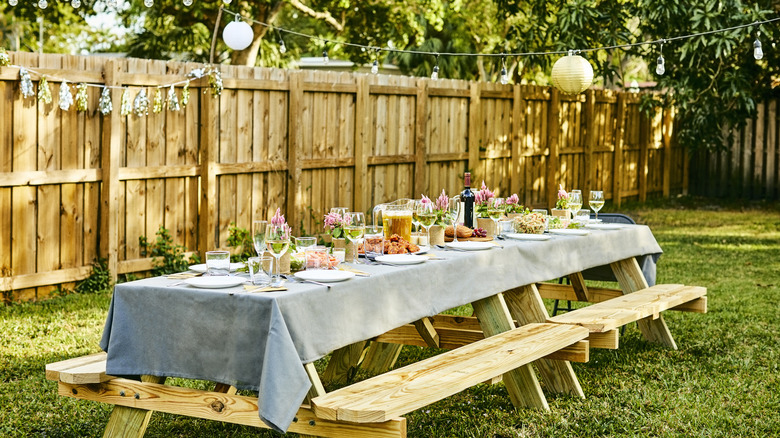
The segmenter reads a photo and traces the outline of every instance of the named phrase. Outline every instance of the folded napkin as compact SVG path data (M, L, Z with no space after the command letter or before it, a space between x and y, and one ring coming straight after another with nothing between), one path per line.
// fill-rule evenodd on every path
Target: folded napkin
M169 279L185 279L200 276L202 275L202 273L186 272L180 272L182 273L177 273L171 274L166 277Z
M281 287L264 286L244 285L245 292L267 292L286 291L287 289L286 287L280 286Z
M370 275L369 273L352 268L344 266L340 266L338 269L342 271L351 272L355 274L357 276L369 277Z

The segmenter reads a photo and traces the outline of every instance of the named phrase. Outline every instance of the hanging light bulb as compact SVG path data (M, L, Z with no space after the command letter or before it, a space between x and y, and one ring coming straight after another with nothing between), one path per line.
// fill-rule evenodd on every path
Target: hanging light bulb
M380 52L378 48L376 49L375 50L375 58L373 61L372 67L371 69L371 73L376 75L379 71L378 59L379 55Z
M659 56L657 60L656 74L660 76L664 74L665 72L665 62L664 58L662 54L663 45L665 41L663 39L660 45Z
M71 6L74 8L79 8L81 5L81 1L79 0L72 0L71 2Z
M330 60L328 54L326 50L323 50L322 54L322 58L323 64L328 65Z
M439 76L439 67L438 62L439 56L440 55L436 54L436 58L431 77L432 80L438 80Z
M144 0L144 6L146 6L148 8L152 7L154 4L153 0Z
M763 58L763 54L761 42L759 40L760 32L757 32L756 40L755 40L753 44L754 48L753 55L756 60L759 60Z
M279 50L281 54L285 54L287 50L286 46L283 39L280 38L279 43Z
M48 7L48 3L47 0L39 0L37 4L40 9L45 9Z
M18 0L9 0L9 2L8 2L11 7L12 5L12 7L17 5L18 4Z
M244 50L251 44L254 39L253 31L250 25L243 21L239 15L236 15L234 21L229 23L225 27L223 31L223 39L226 45L233 50Z
M233 0L223 0L224 4L229 5L232 1Z
M183 0L183 4L188 7L192 5L193 4L193 0Z
M107 0L106 4L107 4L108 7L116 9L115 8L117 7L118 1L119 0Z
M500 81L501 84L504 85L508 84L509 80L507 71L505 63L505 56L502 56L502 65Z

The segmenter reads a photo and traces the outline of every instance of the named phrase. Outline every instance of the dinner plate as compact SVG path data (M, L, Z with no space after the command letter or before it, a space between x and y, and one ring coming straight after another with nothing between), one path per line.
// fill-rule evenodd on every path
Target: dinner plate
M198 265L193 265L189 266L189 269L195 272L202 273L208 272L207 271L207 265L205 264L196 264ZM230 271L233 272L239 269L244 267L246 265L243 263L230 263Z
M608 223L594 223L586 225L586 228L604 230L613 230L622 229L624 226L620 224Z
M552 236L545 234L540 234L518 233L506 233L502 235L507 238L520 240L542 241L549 240Z
M411 254L390 254L376 257L375 260L381 263L395 264L400 265L409 265L423 263L429 258L423 256Z
M337 270L307 270L305 271L301 271L294 274L295 277L305 280L309 280L321 282L338 282L347 280L352 278L356 275L354 272Z
M233 276L202 276L198 277L195 277L184 280L185 283L191 286L199 288L214 289L225 288L237 286L245 282L245 278Z
M587 230L581 229L552 229L548 232L554 234L566 235L581 236L585 236L591 233Z
M419 246L420 249L412 254L423 254L427 253L430 249L430 246Z
M490 242L468 241L460 241L456 242L450 242L446 244L446 246L454 249L472 251L485 250L490 249L496 247L495 243Z

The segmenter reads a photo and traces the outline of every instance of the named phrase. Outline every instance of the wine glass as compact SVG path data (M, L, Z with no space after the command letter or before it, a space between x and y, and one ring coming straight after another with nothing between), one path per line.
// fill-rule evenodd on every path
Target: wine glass
M254 220L252 227L252 239L253 245L258 257L261 257L264 253L266 246L265 239L266 241L266 232L268 224L268 221L262 220Z
M430 245L430 228L434 223L436 219L436 214L433 203L431 202L424 203L420 202L415 206L415 210L417 213L418 220L421 226L426 230L427 237L427 241Z
M461 205L460 196L456 196L449 199L446 211L444 215L447 221L447 225L453 225L453 242L457 242L457 234L458 220L460 213Z
M342 217L348 213L349 209L350 208L344 207L333 207L330 209L330 213L337 213Z
M590 191L589 198L589 207L595 211L595 218L598 222L598 214L599 210L603 207L605 202L604 195L603 191Z
M363 238L365 231L365 217L363 212L348 212L347 216L349 223L345 228L345 233L347 238L354 247L355 248L352 254L352 263L357 264L358 262L358 247Z
M498 226L498 222L505 212L506 206L504 198L493 197L488 200L488 204L487 209L488 216L494 223L496 230L496 235L500 239L501 231Z
M581 209L583 204L582 195L580 190L573 190L569 193L568 204L568 209L571 213L572 219L576 217L577 212Z
M417 217L417 206L421 201L417 200L413 200L412 203L412 211L413 213L412 218L413 230L418 233L420 225L419 221Z
M266 234L266 241L267 249L275 259L275 270L272 285L274 286L278 286L282 284L280 268L282 255L286 253L290 245L290 229L284 224L280 225L268 224Z

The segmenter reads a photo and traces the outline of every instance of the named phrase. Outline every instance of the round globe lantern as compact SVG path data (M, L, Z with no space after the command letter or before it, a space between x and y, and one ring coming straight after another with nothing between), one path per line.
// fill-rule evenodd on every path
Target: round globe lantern
M578 94L585 90L592 84L593 78L593 71L592 67L588 61L582 57L573 53L573 51L569 51L569 54L557 60L553 66L551 74L553 85L562 92L566 94Z
M250 25L240 20L236 20L227 24L223 31L223 39L227 46L234 50L242 50L247 48L252 42L254 38L253 32Z

